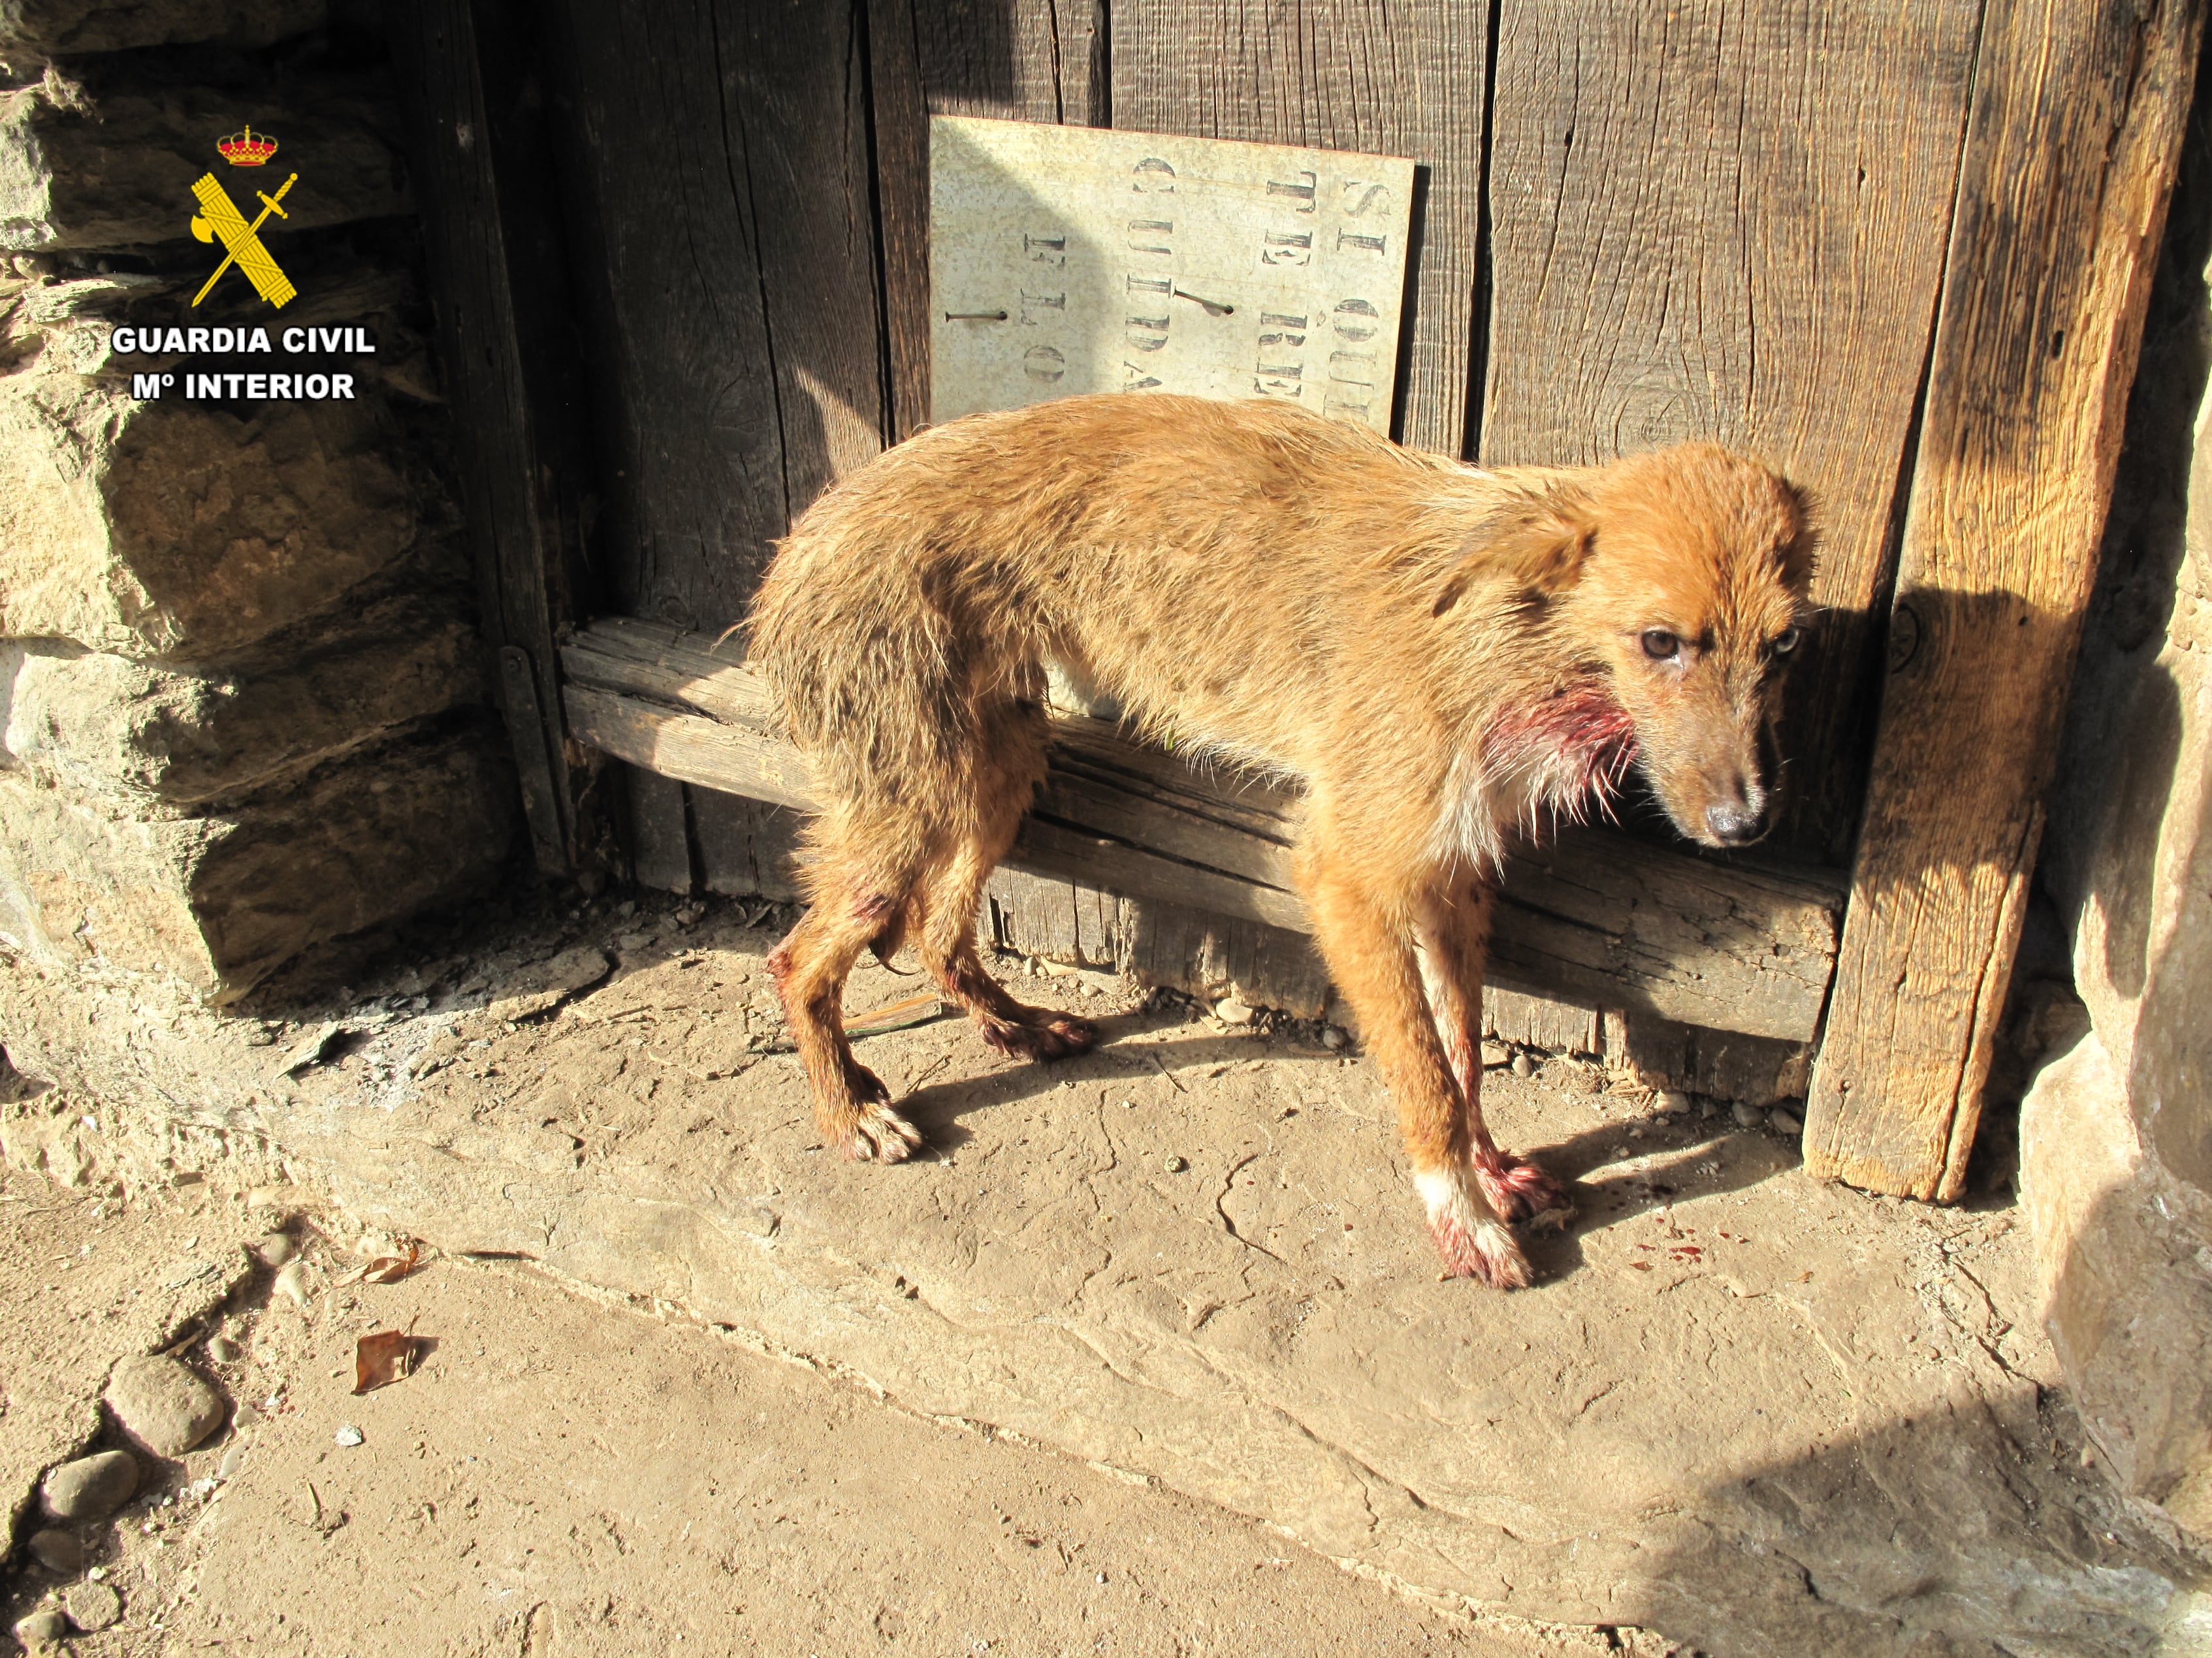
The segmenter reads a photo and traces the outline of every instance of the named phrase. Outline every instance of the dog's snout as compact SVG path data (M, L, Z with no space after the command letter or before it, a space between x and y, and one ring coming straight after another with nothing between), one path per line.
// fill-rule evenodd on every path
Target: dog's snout
M1762 838L1770 827L1770 794L1756 784L1739 783L1720 799L1707 807L1705 817L1707 824L1717 841L1728 846L1746 846Z

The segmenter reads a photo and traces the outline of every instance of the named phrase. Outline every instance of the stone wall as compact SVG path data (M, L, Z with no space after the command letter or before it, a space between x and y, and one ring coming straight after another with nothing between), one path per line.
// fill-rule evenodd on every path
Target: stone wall
M160 974L216 1002L234 1000L299 952L478 888L502 865L512 835L514 786L495 721L458 513L435 458L450 446L430 355L422 264L375 21L315 0L188 0L121 6L62 0L0 0L0 947L21 971L112 969ZM357 397L325 401L218 401L134 396L133 374L186 368L175 356L114 354L112 331L122 325L364 327L375 351L329 365L355 373ZM212 170L242 202L299 173L269 244L298 291L280 310L233 273L191 305L221 253L192 236L192 180ZM280 139L276 163L256 171L227 166L214 142L248 124ZM284 370L279 355L203 366Z
M2028 1091L2021 1119L2023 1190L2034 1226L2048 1326L2087 1428L2123 1490L2212 1540L2212 404L2206 389L2212 350L2212 135L2201 80L2130 413L2130 424L2046 832L2040 880L2069 938L2079 1009Z

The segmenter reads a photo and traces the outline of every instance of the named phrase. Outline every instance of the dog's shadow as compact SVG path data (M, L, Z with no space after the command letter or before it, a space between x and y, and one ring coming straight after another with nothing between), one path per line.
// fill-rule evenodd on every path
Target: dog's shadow
M1735 1193L1784 1174L1800 1163L1795 1148L1772 1136L1643 1125L1666 1138L1656 1144L1632 1136L1626 1123L1607 1122L1549 1142L1508 1147L1565 1181L1577 1213L1561 1228L1523 1224L1516 1230L1541 1282L1565 1278L1585 1265L1581 1240L1591 1233L1687 1200ZM951 1163L975 1136L963 1121L973 1114L1052 1094L1067 1079L1084 1084L1128 1080L1138 1075L1116 1061L1115 1040L1161 1028L1141 1013L1097 1017L1099 1045L1083 1056L1048 1063L1014 1060L985 1074L963 1076L934 1075L896 1102L898 1108L924 1133L927 1148L917 1161ZM1173 1072L1179 1062L1299 1058L1273 1046L1255 1050L1249 1039L1206 1035L1149 1044L1141 1051L1161 1066L1154 1076ZM1389 1158L1397 1159L1394 1127L1380 1124Z

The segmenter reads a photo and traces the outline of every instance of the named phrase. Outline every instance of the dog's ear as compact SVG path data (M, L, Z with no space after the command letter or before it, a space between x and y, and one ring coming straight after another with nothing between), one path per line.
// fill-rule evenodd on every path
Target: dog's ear
M1577 581L1595 541L1596 523L1589 501L1578 496L1553 494L1507 505L1482 520L1470 534L1436 601L1432 613L1439 617L1457 603L1469 586L1486 578L1502 579L1523 592L1548 597L1565 591Z

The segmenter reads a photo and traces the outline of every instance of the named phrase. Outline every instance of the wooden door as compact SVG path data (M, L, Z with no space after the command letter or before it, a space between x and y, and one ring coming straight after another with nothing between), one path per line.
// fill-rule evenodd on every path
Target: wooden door
M1867 845L1859 823L1897 637L1889 629L1901 531L1920 501L1930 389L2026 415L2039 393L1973 331L1972 309L2039 305L2051 357L2084 363L2072 394L2112 406L2130 380L2142 288L2194 69L2203 0L2054 5L2029 0L720 0L549 1L532 33L501 0L415 0L416 15L500 13L528 44L556 161L558 229L589 394L591 533L606 610L709 635L738 619L775 538L821 489L927 417L927 117L938 112L1402 154L1420 167L1395 429L1406 442L1493 463L1595 461L1691 437L1749 446L1811 488L1823 530L1817 629L1792 682L1790 804L1771 855L1832 872L1897 866L1899 836L1946 835L1983 871L1964 890L2018 889L2033 846L1964 832L1977 812L2012 822L2032 799L2056 714L1978 727L2018 762L1978 768L1977 803L1926 811L1895 777ZM1854 1175L1928 1192L1954 1169L2010 941L1978 897L1924 938L1913 905L1880 914L1853 914L1868 975L1966 950L1941 976L1946 1017L1920 1018L1894 1066L1953 1078L1935 1178L1850 1165ZM656 764L629 772L629 837L639 878L665 886L775 892L787 817ZM2109 420L2072 438L2092 477L2086 509L2063 515L2074 575L2091 564L2112 435ZM1686 881L1778 929L1782 912L1742 895L1772 876L1673 852ZM1900 993L1863 976L1837 987L1857 1020L1881 1022ZM1856 1105L1829 1090L1834 1122L1882 1105L1854 1026ZM2063 685L2079 598L2031 652ZM2022 216L2060 229L1990 260L1990 228ZM1072 879L1057 889L1097 934L1113 901ZM1831 1126L1820 1143L1845 1157L1853 1133ZM1972 681L1970 648L1937 681Z

